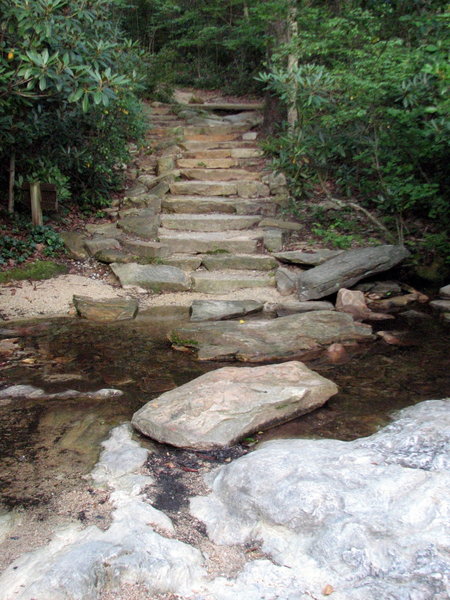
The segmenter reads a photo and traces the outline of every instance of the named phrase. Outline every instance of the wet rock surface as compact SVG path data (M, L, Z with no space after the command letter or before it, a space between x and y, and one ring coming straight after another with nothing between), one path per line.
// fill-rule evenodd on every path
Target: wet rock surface
M135 317L138 310L138 303L136 299L130 298L115 298L96 300L86 296L80 296L74 295L73 302L79 316L90 320L103 322L106 321L119 321L131 319Z
M370 341L372 337L372 330L370 326L354 322L350 315L325 310L292 315L270 320L261 320L249 322L228 321L209 323L188 324L172 331L169 337L175 347L189 347L197 349L199 360L237 359L243 361L258 362L300 356L329 344L348 340L361 341Z
M271 365L249 368L226 367L206 374L186 384L164 394L141 408L132 418L132 424L139 431L150 438L179 447L207 450L231 445L249 434L272 425L281 423L311 411L325 403L338 390L335 384L310 370L302 363L293 361L277 365Z
M242 301L198 300L193 300L191 307L191 312L190 319L192 322L211 321L229 319L244 316L256 313L263 311L264 304L253 300Z

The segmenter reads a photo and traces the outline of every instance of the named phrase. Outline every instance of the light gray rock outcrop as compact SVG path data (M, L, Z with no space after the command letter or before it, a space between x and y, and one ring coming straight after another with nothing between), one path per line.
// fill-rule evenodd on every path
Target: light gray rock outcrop
M325 403L329 397L338 391L335 384L307 368L303 363L293 361L281 364L246 368L226 367L203 375L186 384L163 394L145 405L133 415L132 425L142 433L158 441L185 448L209 450L218 447L229 446L251 433L289 420L311 411Z
M253 362L260 362L285 358L291 358L303 356L312 351L317 351L332 343L350 340L367 341L373 339L371 326L355 322L350 315L325 310L292 315L269 320L258 320L245 322L227 321L187 324L175 329L170 333L169 338L176 348L189 347L197 349L199 360L232 359Z
M265 312L274 314L279 317L288 316L294 314L315 311L321 311L325 310L330 311L334 310L334 306L331 302L321 301L308 301L302 302L298 300L289 300L282 303L273 303L269 302L265 304L264 309Z
M264 304L253 300L234 301L206 300L194 300L191 307L191 315L190 320L194 322L207 321L213 321L236 318L242 316L259 312L263 310Z
M190 289L191 285L191 280L185 272L178 268L166 265L142 265L134 263L126 264L113 263L110 266L124 288L133 287L137 287L150 290L157 293L164 291L186 291Z
M213 598L223 600L235 597L256 600L260 598L307 599L330 595L337 600L377 600L390 598L398 600L443 600L448 597L450 564L448 553L450 538L448 529L450 468L450 400L428 401L401 411L393 423L370 437L348 442L327 439L317 440L283 440L268 442L255 451L211 473L207 478L212 494L191 500L191 513L206 524L209 537L216 543L229 545L262 542L262 549L273 562L261 561L248 566L224 593L216 579Z
M24 555L9 566L0 578L0 600L98 600L104 592L117 590L123 585L139 583L145 586L150 598L162 594L187 594L198 585L204 575L202 555L197 549L179 541L159 534L155 529L171 536L174 531L171 521L165 514L154 508L139 495L144 487L152 483L152 478L139 473L149 453L132 440L129 426L124 425L113 430L110 438L103 444L105 449L93 473L94 482L100 485L106 485L113 489L109 499L114 508L111 525L105 532L94 526L84 528L77 524L61 527L55 532L50 543Z
M389 269L396 265L406 258L409 254L408 250L402 246L384 245L380 246L350 250L341 254L310 270L300 274L298 281L298 294L300 300L318 299L337 292L342 287L350 287L361 279Z
M450 284L447 285L440 288L439 293L440 297L444 299L450 299Z

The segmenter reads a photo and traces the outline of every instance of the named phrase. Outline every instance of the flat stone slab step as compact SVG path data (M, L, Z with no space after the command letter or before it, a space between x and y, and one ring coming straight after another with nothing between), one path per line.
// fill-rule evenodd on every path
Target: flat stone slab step
M209 271L238 270L269 271L276 269L279 266L277 260L272 257L267 255L247 254L219 254L217 255L205 255L202 259L201 264Z
M193 150L189 150L184 153L184 160L192 160L196 159L201 161L203 159L215 160L222 159L244 159L259 158L263 156L263 152L257 148L251 147L244 147L240 148L219 148L206 150L202 149ZM185 166L190 168L194 165L190 164ZM178 166L184 166L183 164Z
M278 206L272 198L245 199L214 196L209 197L184 195L180 196L167 195L162 202L162 210L171 213L176 213L180 214L185 213L196 214L215 213L230 214L249 215L275 215L278 210Z
M202 232L215 232L231 230L238 230L249 229L258 224L261 220L261 216L249 215L250 216L212 214L208 215L196 214L161 214L161 224L163 228L174 230L182 230Z
M207 158L208 153L205 151L205 157L199 158L188 158L178 159L177 166L182 169L227 169L238 166L237 160L232 158ZM230 153L232 151L219 151Z
M259 111L264 109L264 104L262 103L245 104L223 103L202 103L198 104L182 104L182 106L192 109L193 108L214 111L232 112L251 111Z
M185 140L179 144L188 151L218 149L232 149L251 148L255 149L255 141L244 140L240 139L228 140L215 140L208 138L209 139L197 140Z
M205 293L224 293L240 289L264 287L275 287L275 278L271 275L267 274L261 275L261 273L250 271L230 271L220 272L213 273L207 272L196 272L192 274L193 287L193 291Z
M171 252L175 253L194 254L204 254L210 252L223 252L249 254L256 252L258 240L260 239L260 233L251 230L201 233L193 232L181 232L164 229L160 229L159 235L159 239L161 243L169 247Z
M218 196L238 196L242 198L246 198L265 197L269 196L270 191L268 186L259 181L251 180L221 181L204 181L193 180L189 181L181 181L170 184L170 190L171 194L178 195Z
M220 181L243 180L251 181L254 180L259 180L261 177L261 173L254 171L249 171L245 169L219 168L194 168L190 169L181 169L179 174L190 180L207 181Z

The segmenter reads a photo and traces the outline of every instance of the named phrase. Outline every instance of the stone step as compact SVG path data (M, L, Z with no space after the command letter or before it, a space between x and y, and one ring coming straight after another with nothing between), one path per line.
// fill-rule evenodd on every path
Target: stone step
M234 215L212 214L207 215L199 214L188 214L161 214L161 225L164 229L204 232L217 232L221 231L250 229L261 221L262 216L248 215Z
M207 141L203 140L204 141L185 140L180 145L188 151L201 151L230 149L228 150L248 148L251 149L256 149L255 142L253 141L236 140L230 141L217 141L211 140Z
M209 272L195 272L191 274L193 285L192 290L196 292L215 294L223 294L240 289L276 287L274 275L260 273L252 271L230 271L222 272L218 271L213 273Z
M250 254L256 252L261 233L250 230L218 232L179 232L161 228L159 232L159 240L163 245L168 246L172 253L197 254L204 254L209 252L216 253L227 252L237 254Z
M226 181L245 180L249 181L258 180L262 177L259 172L249 171L244 169L220 168L194 168L190 169L181 169L179 174L190 180L205 181Z
M237 134L242 135L249 132L249 126L245 123L233 124L225 123L215 120L207 120L196 125L189 125L184 127L184 132L185 136L192 135L207 135L211 134L216 135L220 135Z
M215 213L228 214L273 216L277 214L279 208L272 198L243 199L237 198L231 198L216 196L212 197L194 196L176 196L166 195L162 201L162 210L171 213L184 214L182 213L195 214L206 214Z
M193 141L214 143L232 141L239 140L242 138L242 134L240 132L222 133L224 134L216 133L193 133L185 131L184 136L185 141Z
M214 111L216 110L226 112L258 111L263 110L265 105L262 103L243 104L227 103L200 103L195 105L191 104L180 104L183 106L191 109L193 108Z
M202 257L201 264L209 271L240 270L265 271L272 271L278 267L278 261L270 255L246 254L219 254L215 255L206 255Z
M178 159L177 166L182 169L228 169L239 165L236 159L228 158L196 158L186 158Z
M251 180L219 181L204 181L192 180L190 181L181 181L170 184L170 193L176 195L219 196L238 196L241 198L246 198L267 197L270 191L268 186L259 181Z

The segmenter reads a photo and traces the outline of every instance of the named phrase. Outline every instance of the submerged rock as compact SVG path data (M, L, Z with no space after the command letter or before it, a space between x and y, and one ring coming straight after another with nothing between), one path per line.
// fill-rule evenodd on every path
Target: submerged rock
M63 392L47 393L40 388L29 385L14 385L0 390L0 399L26 398L33 399L38 398L43 400L62 399L73 399L78 398L82 399L101 400L120 396L124 395L122 391L114 388L106 388L91 392L87 392L75 390L67 390Z
M251 433L292 419L322 406L338 390L335 384L307 368L303 363L293 361L282 364L248 368L226 367L203 375L186 384L165 393L145 405L135 413L132 419L133 426L145 435L158 441L180 447L201 450L208 450L231 445Z
M402 246L387 245L346 251L316 267L299 275L298 282L298 294L300 300L318 299L337 292L342 287L349 287L361 280L374 274L388 270L410 255L408 250Z
M292 315L275 319L244 322L230 321L186 324L172 331L169 338L177 348L188 347L197 349L199 360L234 359L251 362L261 362L270 360L303 356L309 352L318 350L332 343L354 340L359 341L368 341L373 339L371 326L355 322L350 315L326 310Z
M444 600L449 595L448 518L450 508L449 495L450 400L428 401L401 411L393 423L372 436L349 442L334 440L283 440L268 442L255 451L211 473L207 478L212 494L191 500L191 513L206 524L209 537L216 543L229 545L262 542L262 550L271 558L248 566L234 582L229 582L227 593L221 592L219 581L213 582L212 598L223 600L235 597L256 600L260 598L320 598L327 585L336 600L424 599Z

